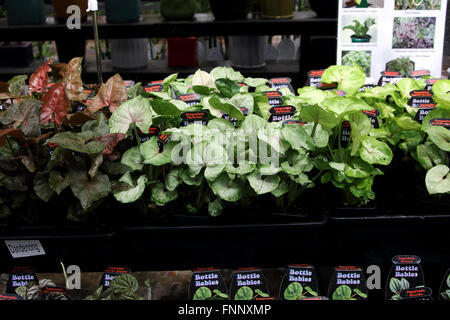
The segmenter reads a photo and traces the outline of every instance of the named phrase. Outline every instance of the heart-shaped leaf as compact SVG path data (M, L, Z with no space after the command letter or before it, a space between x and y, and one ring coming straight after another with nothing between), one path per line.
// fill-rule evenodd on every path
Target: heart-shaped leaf
M124 103L114 111L110 119L109 125L111 133L127 133L130 125L135 124L143 132L148 132L150 127L152 123L152 113L150 104L148 99L141 96L135 98Z
M48 73L51 69L50 64L52 64L54 60L49 60L40 66L36 71L36 72L31 75L29 82L28 89L28 93L30 94L34 92L42 93L46 91L47 90L48 82Z
M428 192L431 194L450 193L450 168L445 165L437 165L428 171L426 175L425 182Z
M87 109L90 113L94 113L100 110L105 107L109 106L110 112L114 112L118 107L127 101L128 96L126 86L123 80L118 73L107 81L99 90L97 94L89 105Z
M95 154L103 151L105 147L100 141L95 141L87 142L95 137L91 131L76 133L67 131L57 134L46 142L56 144L63 148L68 149L82 153Z
M72 170L70 173L70 179L71 189L74 195L79 199L82 206L85 210L89 208L96 201L101 199L105 197L110 193L111 189L111 184L107 175L99 173L94 177L90 179L86 172L81 170Z
M42 106L40 115L40 119L41 125L46 125L50 121L54 121L57 126L61 126L63 122L65 115L69 112L70 108L70 102L65 91L64 83L61 82L54 85L44 95L42 99Z

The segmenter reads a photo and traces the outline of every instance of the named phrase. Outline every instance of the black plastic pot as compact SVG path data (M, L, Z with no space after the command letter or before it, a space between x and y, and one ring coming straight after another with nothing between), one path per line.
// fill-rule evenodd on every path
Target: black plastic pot
M250 4L250 0L231 0L227 1L219 0L209 0L211 8L216 20L242 20L246 19L249 12Z
M310 6L312 10L316 13L318 17L329 18L336 18L338 14L338 9L339 1L333 1L313 0L309 0Z

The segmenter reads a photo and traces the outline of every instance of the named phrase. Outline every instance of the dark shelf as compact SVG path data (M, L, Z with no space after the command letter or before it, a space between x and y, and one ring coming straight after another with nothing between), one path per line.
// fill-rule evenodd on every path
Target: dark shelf
M211 14L196 15L196 21L187 21L165 22L159 15L149 16L144 16L141 21L136 23L115 24L99 23L99 38L117 39L128 38L155 38L174 37L232 35L284 35L295 34L325 36L332 36L337 34L337 19L318 18L311 12L296 12L294 19L275 20L253 19L234 21L214 21ZM80 30L69 30L65 24L56 24L53 18L47 18L47 23L42 25L7 26L6 18L1 18L0 23L0 40L5 41L11 41L26 40L30 41L66 39L72 37L90 39L94 39L92 23L82 23Z

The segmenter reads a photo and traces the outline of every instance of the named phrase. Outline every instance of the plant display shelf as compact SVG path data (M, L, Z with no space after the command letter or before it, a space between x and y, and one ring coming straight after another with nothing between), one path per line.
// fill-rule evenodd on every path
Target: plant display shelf
M301 35L300 56L299 67L291 67L298 73L300 81L304 82L309 68L307 60L312 36L337 36L337 18L319 18L308 12L296 12L294 19L273 20L253 19L234 21L214 21L213 14L196 15L195 21L163 21L161 17L156 15L143 16L142 21L135 23L121 23L115 24L99 23L99 35L101 39L155 38L185 37L196 36L227 36L250 35ZM81 30L69 30L65 24L57 24L51 19L47 19L47 23L42 25L8 26L5 18L0 18L0 40L5 41L34 41L66 39L73 37L77 39L94 39L91 17L86 23L81 23ZM166 74L173 72L166 69ZM268 69L267 73L275 71ZM0 70L0 75L6 72Z

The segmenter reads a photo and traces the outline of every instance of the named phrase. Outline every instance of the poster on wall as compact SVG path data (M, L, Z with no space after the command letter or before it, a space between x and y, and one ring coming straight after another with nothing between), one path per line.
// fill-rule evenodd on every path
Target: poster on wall
M442 61L444 44L447 0L423 0L419 1L407 0L339 0L338 45L337 59L338 64L347 65L358 64L363 68L367 76L378 82L382 72L386 71L399 72L400 77L414 77L413 70L428 70L432 77L440 78L442 71Z

